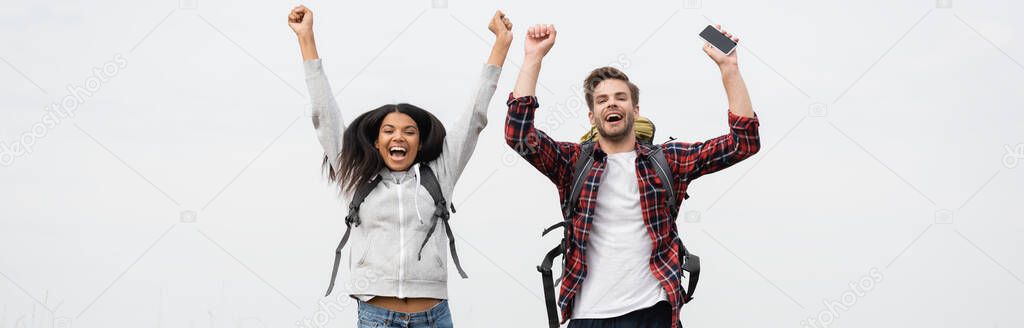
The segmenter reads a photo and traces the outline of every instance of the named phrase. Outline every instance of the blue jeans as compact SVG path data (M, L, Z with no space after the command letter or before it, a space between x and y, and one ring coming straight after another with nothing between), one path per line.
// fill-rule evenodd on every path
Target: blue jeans
M433 307L425 311L410 313L398 312L383 308L361 301L358 302L358 328L452 328L453 326L450 311L447 300L442 300Z

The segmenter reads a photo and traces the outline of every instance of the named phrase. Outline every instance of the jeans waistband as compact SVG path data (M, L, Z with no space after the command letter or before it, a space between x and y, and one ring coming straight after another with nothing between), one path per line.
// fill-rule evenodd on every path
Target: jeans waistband
M375 321L417 323L430 323L435 321L439 318L448 313L448 300L442 300L426 311L408 313L404 312L393 311L385 308L379 307L363 301L358 301L358 315Z

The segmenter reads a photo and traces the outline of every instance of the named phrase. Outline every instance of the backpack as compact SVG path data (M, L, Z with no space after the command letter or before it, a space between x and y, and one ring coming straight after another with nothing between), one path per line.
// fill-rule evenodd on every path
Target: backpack
M420 177L420 185L426 189L435 203L435 210L432 216L432 223L418 253L418 260L422 260L422 252L436 228L438 221L443 223L449 242L449 249L455 265L462 278L469 278L463 269L456 251L455 240L449 222L450 214L448 210L450 206L451 214L456 212L453 204L448 204L444 197L439 183L432 169L427 165L419 165ZM349 212L345 219L346 230L336 250L330 283L325 296L329 296L333 290L338 271L341 258L341 253L349 238L352 225L358 227L361 223L359 216L359 208L367 196L382 180L381 176L377 175L370 181L358 187L349 205Z
M552 266L555 257L562 256L563 260L563 269L565 262L565 245L567 241L572 217L578 209L579 198L586 178L592 168L593 160L594 141L587 141L582 143L580 153L573 170L572 188L565 202L562 206L563 221L549 227L542 232L542 236L558 228L563 228L563 237L559 244L546 254L537 269L541 273L545 297L549 327L556 328L560 326L555 293L555 282L560 281L564 276L564 272L557 280L553 279ZM671 218L677 217L679 208L676 204L676 196L672 183L674 177L661 146L656 146L647 156L667 192ZM692 300L699 276L700 270L700 261L698 256L689 252L680 240L680 262L684 271L689 273L687 286L684 290L683 303L687 303Z

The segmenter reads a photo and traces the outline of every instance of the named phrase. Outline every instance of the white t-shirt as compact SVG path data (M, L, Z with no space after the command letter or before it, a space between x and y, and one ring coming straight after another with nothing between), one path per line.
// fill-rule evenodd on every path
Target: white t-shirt
M655 305L658 301L667 300L667 295L651 271L650 264L652 249L652 241L645 225L640 204L639 188L636 173L636 151L607 154L607 164L598 191L586 253L587 275L577 296L573 311L573 318L584 319L612 318Z

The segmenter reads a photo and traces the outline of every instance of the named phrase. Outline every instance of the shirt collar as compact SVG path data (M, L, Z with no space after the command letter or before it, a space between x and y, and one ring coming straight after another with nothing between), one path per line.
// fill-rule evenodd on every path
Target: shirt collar
M635 150L640 157L644 157L648 156L652 149L651 147L645 144L635 140ZM594 150L593 155L594 153L595 158L601 158L607 155L601 148L600 143L595 140L594 143Z

